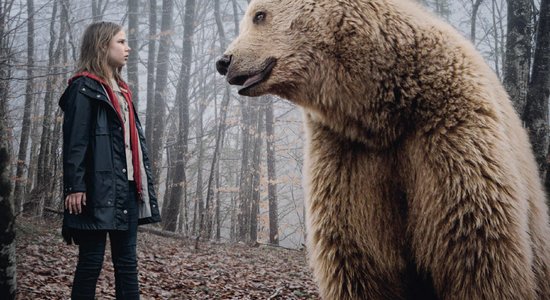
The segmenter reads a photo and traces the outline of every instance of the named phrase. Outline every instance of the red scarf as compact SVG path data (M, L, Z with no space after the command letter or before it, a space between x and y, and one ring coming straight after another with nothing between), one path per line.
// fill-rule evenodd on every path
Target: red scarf
M134 173L134 178L137 190L138 200L142 200L142 187L140 167L139 146L139 142L136 124L135 120L134 109L131 98L132 96L127 84L123 81L117 81L118 84L124 97L124 100L128 103L129 111L130 141L132 152L132 161ZM114 99L118 99L109 84L99 77L89 72L80 72L72 77L69 81L69 83L76 78L83 76L93 79L102 84L102 85L107 92L109 100L115 109L122 126L124 126L124 124L120 107L119 102ZM123 129L123 137L125 133Z

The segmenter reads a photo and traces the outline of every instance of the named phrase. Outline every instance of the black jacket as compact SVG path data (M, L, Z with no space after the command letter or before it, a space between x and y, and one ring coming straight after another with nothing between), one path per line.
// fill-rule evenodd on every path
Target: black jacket
M83 213L78 215L70 214L65 209L63 227L65 240L70 229L99 230L128 230L128 216L123 206L129 194L128 185L125 147L123 133L123 126L102 85L94 79L82 76L72 80L59 101L60 106L64 112L63 133L63 156L64 190L65 195L76 192L86 192L87 204L83 209ZM142 128L136 113L135 115L136 123L143 156L142 159L146 176L142 176L143 187L145 201L139 201L139 224L146 224L160 221L160 217L156 195L154 191L152 175Z

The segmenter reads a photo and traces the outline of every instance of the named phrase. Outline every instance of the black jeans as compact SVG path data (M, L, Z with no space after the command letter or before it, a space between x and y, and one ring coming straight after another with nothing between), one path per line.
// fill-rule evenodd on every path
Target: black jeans
M83 230L79 230L76 236L79 244L79 257L73 284L71 298L74 299L95 299L95 291L98 278L102 268L106 244L106 236L108 232L111 243L112 261L114 266L115 278L116 299L139 299L139 293L136 250L137 230L138 212L135 183L133 181L129 183L129 194L128 201L125 206L129 218L128 231Z

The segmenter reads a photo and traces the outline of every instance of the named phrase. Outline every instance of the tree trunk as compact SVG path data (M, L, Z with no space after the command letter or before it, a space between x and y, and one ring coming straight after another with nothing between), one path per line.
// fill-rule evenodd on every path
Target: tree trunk
M161 30L162 34L160 39L160 43L157 60L157 73L155 86L153 127L151 149L150 154L150 158L153 165L153 176L158 185L160 177L162 165L162 151L164 136L165 122L164 118L165 114L167 82L168 82L169 59L173 21L172 13L174 9L173 0L163 0Z
M147 96L146 119L146 126L145 131L146 141L148 145L152 145L153 141L153 137L152 137L154 125L154 97L155 93L154 90L155 68L156 64L155 59L156 49L157 7L156 0L149 0L149 26L148 49L147 76Z
M221 214L220 181L220 173L219 160L218 158L218 162L215 167L216 167L215 174L215 185L216 193L215 198L216 202L215 213L216 235L215 238L218 243L221 239ZM223 136L219 147L223 147Z
M536 44L531 78L527 95L527 101L523 116L523 120L528 130L534 153L542 176L546 175L545 186L550 188L550 179L547 173L548 166L547 158L549 145L548 134L548 108L550 93L550 0L541 0L540 13L536 37Z
M30 157L28 168L28 172L25 190L26 192L26 200L22 202L23 208L21 209L26 210L25 207L29 200L28 198L35 185L36 179L37 159L31 159L38 157L39 145L41 134L41 124L38 120L37 116L40 114L39 101L35 100L32 106L32 110L31 125L32 129L30 134L31 144L29 157Z
M181 99L179 105L179 130L177 147L179 147L177 154L173 185L171 196L169 203L170 207L167 214L164 217L165 222L163 226L165 230L171 231L175 231L177 227L177 219L180 209L182 197L186 194L186 175L185 170L188 146L189 118L189 93L190 73L192 58L192 41L194 29L195 0L186 0L185 7L183 43L180 74L176 92L176 99ZM160 48L159 50L159 62L160 60ZM157 88L159 85L157 80Z
M447 0L437 0L435 1L436 7L436 11L438 15L448 20L450 12L449 8L449 4Z
M132 101L137 111L139 111L139 72L138 68L139 58L139 51L138 53L139 46L138 42L139 26L139 0L128 0L128 46L132 49L129 54L127 65L128 84L132 92Z
M15 219L11 203L9 197L11 188L8 176L9 157L7 149L7 135L6 129L0 121L0 299L4 299L8 300L15 299L16 293L16 259L15 236L15 227L14 229ZM0 118L7 117L0 114ZM3 68L6 66L0 66Z
M266 111L266 137L267 159L268 187L269 217L269 240L271 244L279 245L278 226L278 211L276 173L275 139L274 122L273 98L269 96Z
M62 164L60 152L58 149L63 146L59 143L62 141L62 112L60 108L57 108L54 119L54 127L52 133L52 140L50 154L51 152L50 166L52 177L51 175L50 182L51 184L48 186L49 190L45 199L44 203L45 207L49 207L53 208L58 206L61 201L62 195L58 195L59 188L62 184L62 175L61 170L63 169L58 167ZM60 207L63 209L63 206Z
M170 122L170 128L168 133L166 145L167 163L167 175L165 183L166 188L165 189L164 199L162 205L162 217L163 230L167 230L163 228L167 225L167 220L166 216L170 214L174 214L174 212L168 212L171 208L170 202L172 199L172 195L175 189L174 188L178 183L174 182L174 179L176 171L176 162L178 155L179 148L177 144L178 142L178 127L176 123ZM175 213L176 217L177 219L177 213Z
M92 0L92 16L93 22L98 22L102 20L109 3L109 0Z
M250 163L249 160L250 152L249 150L253 147L250 143L251 137L251 123L250 119L252 114L249 110L249 99L243 99L241 103L241 108L242 118L241 122L242 130L242 146L241 167L239 187L239 208L237 216L238 226L238 241L247 242L247 233L249 233L250 205L249 191L251 190Z
M173 186L173 180L175 173L175 166L174 161L176 160L178 148L176 147L177 141L177 135L178 127L175 121L168 121L168 130L166 146L167 164L167 175L165 183L165 191L161 211L161 216L163 216L162 222L165 222L164 216L166 215L169 208L169 204L171 197Z
M207 185L206 208L203 213L206 217L206 226L204 238L208 239L211 238L212 232L213 221L212 204L214 199L214 195L216 191L215 184L216 173L218 169L220 152L223 142L223 137L225 130L225 126L220 123L225 123L226 115L222 112L221 113L222 115L219 121L216 132L217 132L215 146ZM200 116L201 122L200 126L202 127L202 116L202 112L206 107L201 108L201 114ZM225 95L224 97L224 104L227 105L227 101L225 101ZM202 157L202 151L200 156L198 157ZM222 104L222 110L224 109ZM220 203L216 203L217 206ZM216 206L216 210L218 209ZM201 129L202 134L202 128Z
M491 4L492 8L493 35L494 45L494 51L495 59L494 57L495 65L495 71L499 80L501 77L501 72L499 63L500 61L500 55L499 38L498 33L496 12L497 9L496 0L492 0Z
M518 114L522 115L524 111L529 81L530 64L532 43L531 39L533 26L532 21L533 8L531 5L531 0L508 0L507 17L507 29L505 61L503 68L503 83L509 95Z
M24 110L18 156L14 194L14 210L16 214L21 210L25 193L26 179L24 172L27 168L27 155L29 138L31 126L31 115L33 102L34 84L33 76L34 62L34 0L27 0L27 13L28 17L27 22L27 76L25 98Z
M472 6L471 25L471 31L470 35L472 43L476 44L475 43L476 39L476 24L477 14L480 6L483 0L475 0L475 2L472 1Z
M256 119L254 141L254 147L252 159L252 175L250 215L250 242L255 243L257 242L258 223L259 211L260 196L261 158L262 138L264 107L262 106L264 97L258 99L256 111L254 113L256 114L255 119Z
M195 201L199 203L199 213L200 217L199 228L199 235L207 239L210 237L210 230L205 228L205 223L204 219L207 218L206 224L208 224L209 216L210 203L207 198L206 205L206 209L202 208L204 207L203 190L202 166L203 156L203 137L204 133L203 124L203 113L205 108L203 102L199 105L202 106L198 109L197 126L197 134L196 132L197 140L198 155L197 162L197 182L195 196ZM202 102L204 101L198 100Z
M103 0L92 0L92 14L93 22L98 22L102 20L102 16L101 9Z
M8 125L7 104L8 80L2 80L0 83L0 299L13 300L16 296L16 263L15 230L14 226L15 220L12 204L9 198L11 191L11 187L9 179L10 151ZM0 1L0 36L0 78L8 78L10 71L9 57L10 51L6 42L7 16L9 11L5 10L5 3Z

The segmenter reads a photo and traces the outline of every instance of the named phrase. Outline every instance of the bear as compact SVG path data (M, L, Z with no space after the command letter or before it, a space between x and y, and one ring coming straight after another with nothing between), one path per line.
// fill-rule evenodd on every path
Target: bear
M499 79L468 40L450 26L411 0L251 0L241 23L239 34L216 62L216 68L230 84L240 86L238 94L252 97L271 94L287 99L302 108L306 135L304 177L308 257L322 299L550 299L550 226L545 195L527 133Z

